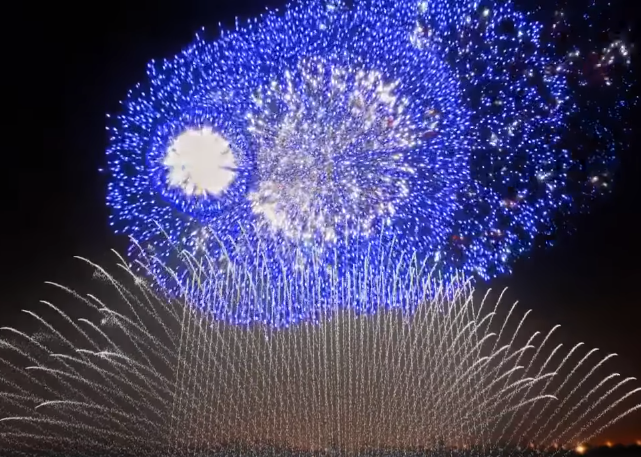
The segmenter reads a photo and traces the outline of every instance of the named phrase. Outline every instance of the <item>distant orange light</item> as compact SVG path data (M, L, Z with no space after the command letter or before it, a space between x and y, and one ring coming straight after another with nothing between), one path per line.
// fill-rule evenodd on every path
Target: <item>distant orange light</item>
M587 449L586 446L582 445L578 445L575 449L575 452L581 455L585 453Z
M641 440L637 440L636 443L637 446L641 446Z
M606 444L607 447L612 447L612 443L609 441L607 441Z

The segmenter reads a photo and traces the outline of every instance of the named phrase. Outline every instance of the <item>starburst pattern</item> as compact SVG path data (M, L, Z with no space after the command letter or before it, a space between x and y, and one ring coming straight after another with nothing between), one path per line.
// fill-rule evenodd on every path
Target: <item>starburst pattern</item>
M235 159L229 148L229 144L220 136L205 128L200 130L188 130L177 137L168 150L163 163L168 169L167 174L167 183L169 187L178 187L187 195L201 195L208 194L216 196L221 195L234 179Z
M283 81L274 81L255 96L255 112L249 112L250 130L257 145L256 153L259 185L249 196L260 226L272 232L277 231L298 243L329 244L336 242L338 234L349 238L370 237L377 221L389 226L395 218L397 207L406 207L408 198L417 196L416 190L429 191L415 176L426 168L418 157L427 161L436 159L424 138L438 129L438 115L429 116L429 101L435 102L432 91L426 89L423 97L402 98L395 94L401 80L386 81L384 75L377 71L366 71L356 62L341 67L328 64L326 58L300 62L294 72L285 71ZM427 207L422 213L429 216ZM448 159L446 151L441 158Z
M621 37L612 40L585 65L594 71L577 73L580 52L557 39L568 18L558 10L548 24L506 2L468 0L380 1L359 0L349 6L339 1L306 1L248 22L213 42L200 37L175 59L149 65L149 82L131 92L114 127L108 153L112 178L108 199L115 231L133 237L145 251L167 261L178 249L198 259L231 257L251 262L258 248L270 259L274 275L288 274L295 265L323 262L338 255L353 259L362 255L364 246L377 251L375 240L394 241L400 250L410 250L437 265L445 276L461 270L485 279L510 270L511 261L532 249L540 235L552 232L557 214L583 208L583 195L595 196L607 190L618 145L616 130L609 121L619 119L624 105L618 91L605 113L599 104L578 101L578 87L624 87L611 78L612 69L629 63L629 47ZM166 154L188 132L205 128L227 145L230 152L214 152L192 170L193 156ZM575 133L599 131L599 145L591 145L589 157L575 157L575 152L587 149Z

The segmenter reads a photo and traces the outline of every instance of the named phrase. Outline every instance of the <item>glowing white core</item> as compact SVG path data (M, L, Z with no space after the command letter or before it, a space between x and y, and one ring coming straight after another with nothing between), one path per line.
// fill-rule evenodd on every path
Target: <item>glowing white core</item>
M163 163L168 168L167 179L168 186L181 188L186 195L202 195L209 194L217 197L226 190L235 178L236 161L227 141L221 136L210 128L206 127L201 129L189 129L177 136L173 142L167 150Z

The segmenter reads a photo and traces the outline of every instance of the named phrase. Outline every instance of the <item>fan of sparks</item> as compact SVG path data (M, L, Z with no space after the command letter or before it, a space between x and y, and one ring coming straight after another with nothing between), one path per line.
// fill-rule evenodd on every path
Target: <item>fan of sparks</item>
M621 37L586 58L591 72L586 76L581 49L561 46L554 40L569 20L558 10L549 24L538 22L508 2L465 0L351 2L304 1L245 23L214 41L199 37L175 59L149 63L148 80L131 91L112 127L108 157L111 176L108 197L114 230L132 237L132 253L142 251L168 262L175 252L186 252L195 259L254 258L257 250L275 261L276 271L287 271L289 266L335 256L358 257L360 250L393 240L400 249L416 251L447 274L461 270L485 278L509 271L511 261L534 247L537 235L552 230L556 213L583 206L578 196L605 190L617 148L615 128L599 122L600 142L590 159L575 160L564 137L574 115L593 132L596 125L577 102L575 89L589 82L607 90L612 87L612 68L629 62L629 48ZM611 105L598 107L603 119L619 119L621 86L606 96Z

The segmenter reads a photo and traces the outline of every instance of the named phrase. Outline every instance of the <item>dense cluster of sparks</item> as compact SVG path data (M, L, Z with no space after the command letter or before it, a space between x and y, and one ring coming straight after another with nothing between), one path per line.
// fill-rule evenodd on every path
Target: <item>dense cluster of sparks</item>
M582 50L558 44L556 37L570 26L563 11L556 11L548 25L520 12L511 2L434 0L352 1L302 1L280 13L270 12L213 41L200 37L174 59L149 64L148 81L131 91L110 131L108 199L114 230L134 238L133 252L144 252L168 262L177 250L199 259L255 258L257 246L273 260L275 274L338 255L353 258L377 240L417 252L447 275L460 270L485 279L509 271L512 260L531 249L539 236L554 228L555 214L582 206L577 196L606 191L617 147L615 130L602 121L617 119L625 104L612 92L608 109L594 101L578 103L575 88L611 87L610 68L629 63L630 48L620 36L584 60ZM588 148L583 140L568 145L567 132L576 130L600 133L588 158L574 153Z
M0 327L0 454L22 456L46 455L217 456L252 456L392 455L444 457L562 455L626 416L640 413L640 388L633 378L605 371L612 356L582 345L565 346L557 340L558 325L546 332L532 331L526 314L486 296L476 301L469 283L459 279L450 283L431 281L427 273L400 267L393 273L369 270L359 281L342 280L333 287L337 299L319 323L278 329L266 325L236 326L186 304L183 299L169 301L124 264L116 277L100 266L91 263L97 283L87 295L56 284L74 304L67 306L46 302L24 312L31 323L28 330ZM229 286L215 300L229 304L249 288L248 276L267 289L288 295L291 301L305 293L301 278L274 278L269 271L253 272L237 267ZM357 296L371 303L367 315L359 315L347 302ZM389 293L390 307L382 307L370 283Z
M386 225L390 225L398 207L406 200L410 193L408 180L419 171L406 156L411 149L421 154L420 137L437 128L438 120L425 125L430 117L420 114L412 119L409 99L399 99L394 91L401 81L386 82L379 71L354 71L354 64L344 68L328 65L325 59L300 62L296 69L297 76L286 70L283 83L275 81L255 98L256 113L249 112L250 130L257 140L256 158L259 181L256 190L248 194L257 219L267 232L281 232L287 239L318 244L336 242L339 226L344 237L370 236L376 220L383 220ZM274 110L275 105L283 108Z

